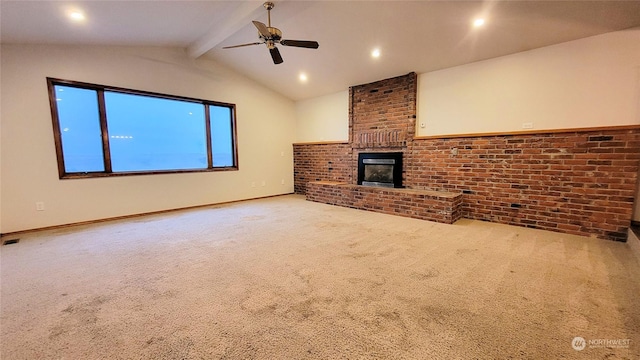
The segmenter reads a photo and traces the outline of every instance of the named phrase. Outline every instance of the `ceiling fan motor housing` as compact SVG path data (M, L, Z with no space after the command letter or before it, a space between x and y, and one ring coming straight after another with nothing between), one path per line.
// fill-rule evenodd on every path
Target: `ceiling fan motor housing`
M264 40L269 40L278 41L282 38L282 32L278 29L274 27L267 27L268 30L271 35L268 39L266 39L259 31L259 37Z
M275 48L275 44L279 42L281 40L282 36L282 32L278 29L274 27L267 27L268 30L270 34L269 38L266 38L259 32L258 31L260 39L266 43L268 49L272 49Z

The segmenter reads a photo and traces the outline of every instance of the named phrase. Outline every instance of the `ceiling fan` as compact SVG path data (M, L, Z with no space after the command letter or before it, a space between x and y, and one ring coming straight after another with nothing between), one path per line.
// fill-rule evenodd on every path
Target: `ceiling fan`
M304 48L317 49L319 46L318 42L314 41L298 40L288 40L282 39L282 32L278 29L274 27L271 27L270 12L274 7L274 2L266 2L262 5L268 10L268 26L258 21L253 21L254 26L258 29L260 42L256 42L231 46L223 47L225 49L241 47L255 45L266 44L275 65L284 62L276 45L277 44L288 46L299 47Z

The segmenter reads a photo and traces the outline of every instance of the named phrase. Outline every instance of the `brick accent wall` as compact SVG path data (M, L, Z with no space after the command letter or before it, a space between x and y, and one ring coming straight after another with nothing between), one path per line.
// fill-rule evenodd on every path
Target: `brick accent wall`
M624 130L578 131L559 133L514 135L416 140L414 144L414 162L410 164L412 176L405 185L414 188L458 191L465 192L463 204L463 217L470 218L614 240L625 241L632 216L640 153L640 129Z
M413 72L406 75L378 81L373 83L355 86L349 88L349 124L350 142L353 148L366 148L370 150L384 148L403 148L413 139L415 132L417 85L417 74Z
M352 183L353 167L358 165L352 163L351 146L346 143L327 143L325 144L294 144L294 192L297 194L305 194L307 183L313 181L334 181Z
M404 164L403 183L407 188L456 192L463 192L462 215L468 218L621 241L625 241L632 216L640 158L640 126L616 127L605 129L568 130L564 132L530 133L442 138L415 138L415 94L399 96L385 104L383 95L394 96L408 89L416 89L414 73L405 76L350 88L350 144L295 144L294 152L295 192L304 195L308 181L340 181L355 185L357 180L357 156L360 151L403 151ZM365 134L386 129L397 130L409 126L401 143L385 142L388 135L372 135L373 139ZM405 112L400 112L401 105L398 101L405 101Z

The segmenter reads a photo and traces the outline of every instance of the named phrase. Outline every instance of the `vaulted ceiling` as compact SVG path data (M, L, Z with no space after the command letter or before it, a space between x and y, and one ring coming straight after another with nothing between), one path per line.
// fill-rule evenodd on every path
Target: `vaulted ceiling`
M154 46L182 47L188 57L212 59L294 100L309 98L344 90L351 86L405 74L412 71L422 73L551 45L608 32L640 26L640 1L291 1L274 1L275 7L271 12L271 26L281 29L284 39L317 40L321 46L316 50L277 45L285 63L274 65L265 44L223 50L227 46L258 41L258 33L251 20L267 23L267 14L262 1L86 1L73 2L53 1L14 1L0 0L1 43L97 45ZM69 16L74 11L82 14L84 19L73 21ZM475 27L472 22L480 17L486 21L483 26ZM381 56L374 58L370 53L378 48ZM306 74L307 81L300 80L301 74Z

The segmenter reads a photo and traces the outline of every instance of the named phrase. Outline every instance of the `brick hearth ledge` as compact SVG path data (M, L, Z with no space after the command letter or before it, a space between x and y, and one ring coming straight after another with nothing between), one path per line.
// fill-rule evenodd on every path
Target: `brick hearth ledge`
M454 223L462 217L462 193L439 191L420 190L400 188L386 188L355 185L342 182L317 181L307 183L306 199L311 201L382 213L402 216L450 224Z

